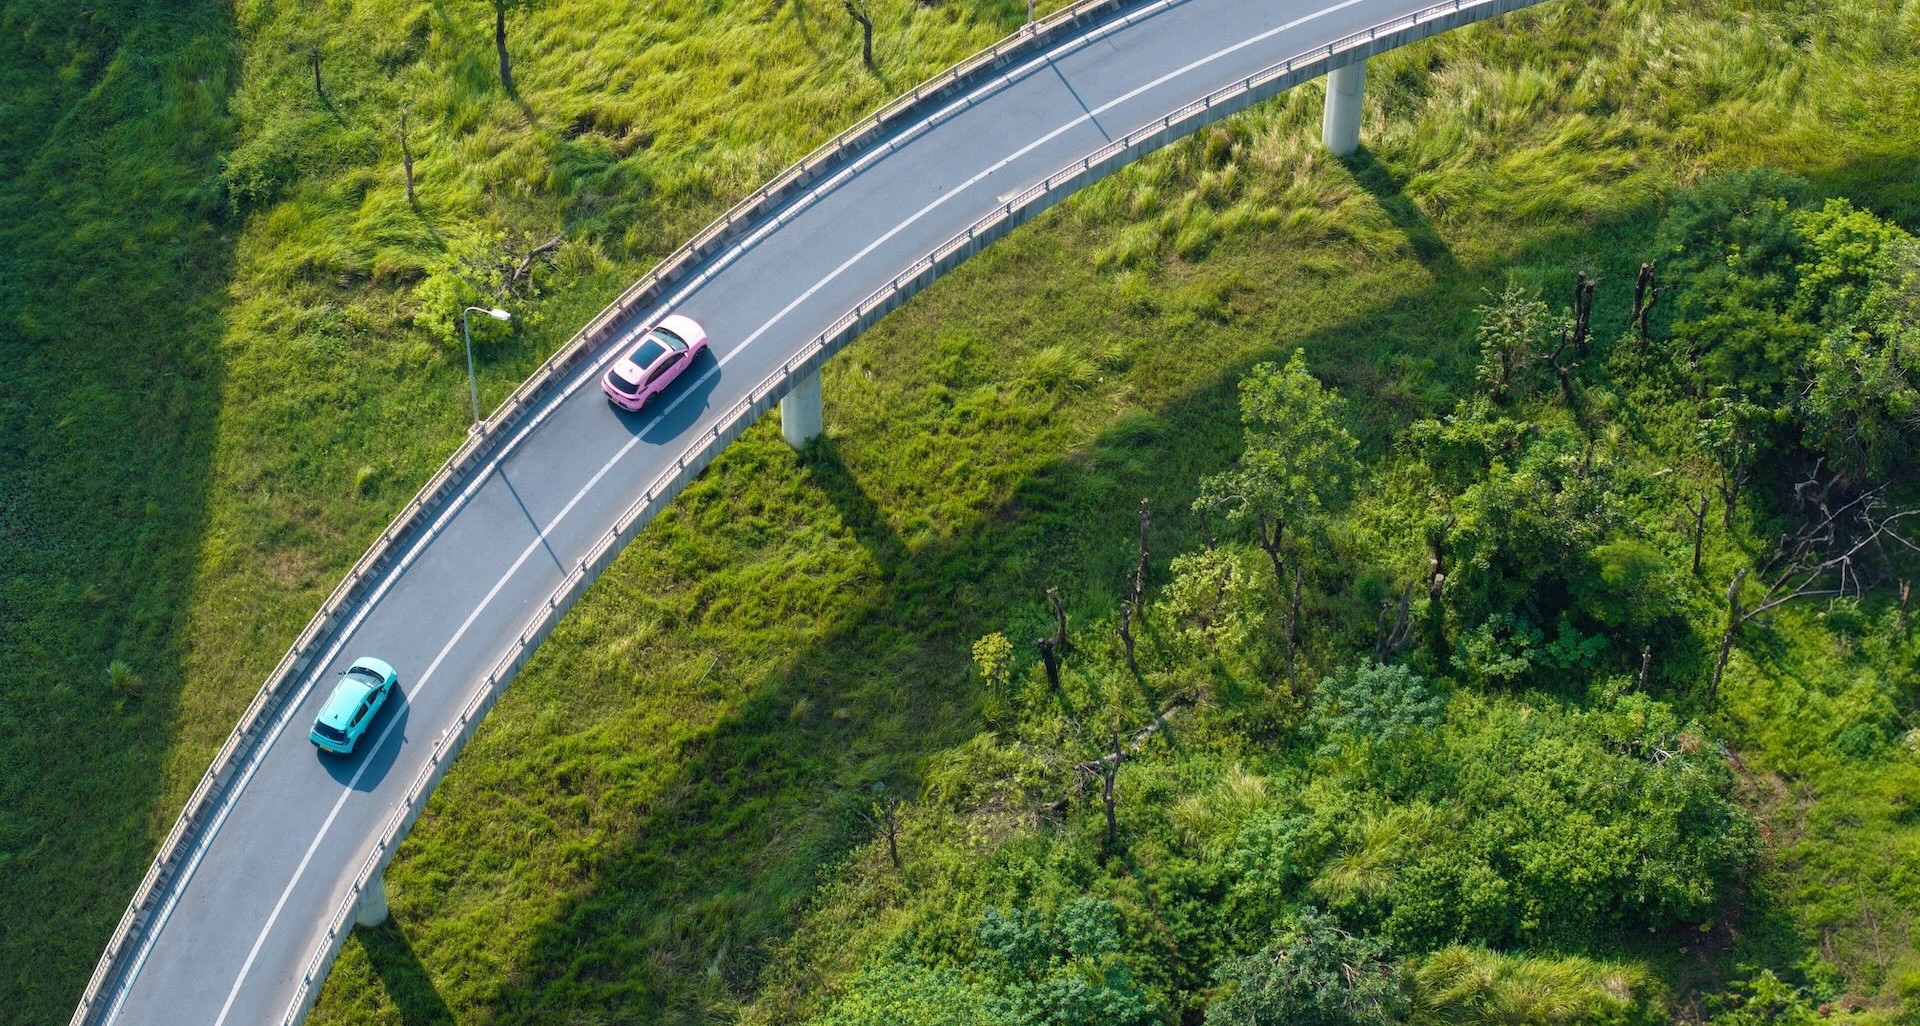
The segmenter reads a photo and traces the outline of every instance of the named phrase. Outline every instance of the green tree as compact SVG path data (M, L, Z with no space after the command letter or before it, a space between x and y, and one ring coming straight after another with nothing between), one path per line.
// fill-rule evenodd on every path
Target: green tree
M1013 649L1011 642L1001 632L995 632L979 638L972 647L972 655L976 668L988 690L996 693L1002 691L1011 680Z
M1302 351L1296 349L1285 365L1260 363L1240 383L1240 400L1245 436L1243 453L1234 468L1202 480L1196 510L1225 510L1230 521L1254 524L1260 546L1268 553L1279 586L1288 586L1280 554L1284 532L1291 526L1296 532L1317 521L1345 495L1353 480L1355 441L1340 422L1345 403L1335 391L1323 387L1306 369Z
M1502 402L1523 383L1526 372L1537 358L1552 322L1548 308L1535 291L1510 281L1504 290L1489 303L1479 308L1480 326L1475 337L1482 356L1475 375L1496 402Z
M1711 382L1727 385L1770 406L1782 398L1804 352L1816 333L1792 313L1804 255L1802 234L1795 221L1796 208L1807 186L1799 178L1761 169L1718 177L1676 196L1656 238L1679 288L1672 331L1677 342Z
M1284 1023L1288 1026L1385 1026L1403 1021L1407 1004L1400 979L1386 959L1384 947L1378 940L1350 935L1324 914L1310 908L1302 911L1289 931L1255 954L1227 962L1219 975L1229 990L1206 1010L1207 1026L1261 1026Z
M1404 665L1386 665L1370 661L1339 670L1323 679L1314 692L1309 709L1309 731L1321 741L1320 755L1334 758L1350 747L1364 751L1401 742L1440 722L1446 702L1421 675Z
M998 983L985 1003L991 1020L1015 1026L1143 1026L1160 1020L1122 955L1123 939L1118 911L1111 902L1081 897L1050 913L1034 910L986 911L976 931L988 974Z
M1840 471L1870 479L1884 479L1910 466L1920 427L1920 243L1903 233L1887 241L1876 254L1864 297L1848 319L1827 331L1809 354L1799 408L1805 443ZM1860 286L1848 278L1836 291L1852 295ZM1808 277L1827 277L1824 265L1809 269Z

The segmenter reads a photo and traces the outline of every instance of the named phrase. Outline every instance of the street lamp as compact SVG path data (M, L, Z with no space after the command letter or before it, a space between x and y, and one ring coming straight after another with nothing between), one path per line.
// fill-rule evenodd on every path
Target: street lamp
M475 377L468 318L469 313L476 311L481 312L499 321L508 321L512 315L502 308L482 308L469 306L464 309L462 315L463 338L465 343L473 408L473 417L474 425L477 429L481 419L477 396L477 382Z

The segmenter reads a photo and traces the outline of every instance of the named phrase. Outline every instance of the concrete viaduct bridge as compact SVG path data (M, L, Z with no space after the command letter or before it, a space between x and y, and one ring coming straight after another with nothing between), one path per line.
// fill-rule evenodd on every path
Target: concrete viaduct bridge
M382 872L446 769L533 649L622 547L733 439L778 402L784 436L797 447L822 432L821 364L863 330L962 260L1081 187L1191 131L1315 77L1328 76L1323 142L1338 155L1358 146L1365 62L1371 55L1538 0L1082 0L920 86L762 187L625 292L485 421L358 562L267 680L179 817L106 948L71 1020L73 1026L251 1026L302 1021L352 926L387 917ZM713 352L643 417L617 414L599 393L598 378L618 349L669 310L691 314L712 332ZM377 654L398 668L401 685L350 760L322 759L303 737L335 674L360 654Z

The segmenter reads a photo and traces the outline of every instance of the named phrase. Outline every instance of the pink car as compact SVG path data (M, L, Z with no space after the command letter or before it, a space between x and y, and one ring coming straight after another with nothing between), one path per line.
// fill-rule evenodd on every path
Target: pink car
M602 387L611 402L628 411L640 411L649 399L663 391L708 349L708 337L704 329L690 318L676 314L668 316L644 334L632 348L615 362L603 378Z

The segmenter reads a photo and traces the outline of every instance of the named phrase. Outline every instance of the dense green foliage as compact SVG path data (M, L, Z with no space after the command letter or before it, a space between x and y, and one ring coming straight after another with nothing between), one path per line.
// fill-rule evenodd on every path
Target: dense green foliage
M828 367L829 438L797 461L766 427L740 441L605 578L541 651L445 783L388 876L397 920L348 944L317 1021L1029 1021L1061 1009L1127 1022L1270 1000L1426 1022L1635 1022L1675 1015L1851 1014L1888 1022L1920 985L1910 934L1920 772L1906 743L1916 645L1883 595L1785 608L1741 632L1717 703L1704 695L1730 578L1795 519L1792 487L1822 457L1858 485L1906 466L1911 294L1898 226L1920 223L1911 112L1920 93L1920 25L1905 6L1562 2L1374 60L1365 153L1337 162L1317 152L1318 91L1305 88L1130 168L959 270ZM35 372L6 385L5 484L9 557L4 728L37 746L5 784L7 1022L59 1019L164 826L248 695L342 568L460 436L465 382L446 314L459 297L494 295L531 247L566 229L561 245L511 286L511 329L478 339L484 399L496 399L627 278L770 171L906 83L1018 23L1020 3L877 3L878 74L859 69L856 29L835 4L544 3L509 14L518 97L498 89L486 3L236 4L237 26L96 3L73 35L20 0L8 4L9 160L98 152L50 128L132 82L157 82L165 102L99 108L103 123L151 127L106 152L127 169L90 194L60 162L12 199L65 220L12 219L7 274L43 252L34 319L10 316ZM1267 553L1254 523L1190 515L1205 483L1257 468L1263 418L1243 419L1236 388L1256 374L1357 440L1352 460ZM1291 946L1377 961L1394 997L1352 996L1274 967ZM113 320L146 316L173 401L112 402L125 351ZM1143 494L1152 502L1150 574L1134 673L1115 633ZM1567 387L1552 367L1575 270L1601 280L1594 337ZM1062 689L1047 690L1030 641L1052 629L1042 588L1059 587L1073 621ZM1640 348L1624 312L1637 265L1656 258L1667 291ZM1116 773L1116 843L1108 853L1096 759L1117 733L1134 748ZM1686 501L1746 482L1708 524L1697 578ZM406 109L417 184L407 203L397 117ZM873 785L898 798L894 867ZM135 506L159 518L149 537L114 530ZM108 311L104 328L70 316L66 294ZM117 302L119 279L153 286L144 308ZM1767 162L1803 176L1706 177Z
M183 625L194 609L196 556L210 505L210 465L225 369L218 350L234 235L221 195L218 161L233 142L227 101L239 75L223 4L7 0L0 10L0 301L0 748L9 754L0 784L0 1021L40 1023L63 1019L172 815L160 788L187 669Z

